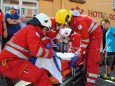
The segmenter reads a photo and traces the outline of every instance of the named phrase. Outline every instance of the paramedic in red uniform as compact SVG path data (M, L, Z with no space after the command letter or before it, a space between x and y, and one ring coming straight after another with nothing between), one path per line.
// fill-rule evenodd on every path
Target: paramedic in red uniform
M97 22L92 19L89 17L85 15L80 14L79 11L75 10L77 11L69 11L65 9L60 9L56 14L56 16L55 16L57 24L59 27L68 25L69 24L72 29L77 33L81 35L81 42L80 47L75 53L75 55L78 55L80 57L84 51L86 51L86 55L85 60L86 64L87 72L86 76L87 80L85 84L85 86L96 86L95 82L97 78L98 74L98 72L100 61L100 47L102 36L101 28L100 27Z
M0 73L5 75L13 79L17 79L24 80L30 82L31 82L35 85L33 86L51 86L51 85L48 78L47 74L45 74L44 70L39 68L35 66L27 60L32 57L30 56L35 56L41 58L50 58L54 55L52 51L52 49L45 49L43 44L42 43L41 39L44 35L45 32L50 30L51 24L50 18L45 14L44 13L40 13L27 22L27 25L16 33L7 43L2 51L0 55Z
M59 31L59 28L57 28L56 21L55 22L55 17L50 17L50 18L52 25L51 30L48 32L46 32L46 35L48 39L51 39L51 43L52 43L53 50L58 51L58 41L56 37Z

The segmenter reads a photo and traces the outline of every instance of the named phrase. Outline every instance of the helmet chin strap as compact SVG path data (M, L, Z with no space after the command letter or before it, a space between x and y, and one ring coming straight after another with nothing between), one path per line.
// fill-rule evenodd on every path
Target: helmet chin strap
M69 21L68 20L70 17L68 14L65 19L65 23L66 25Z

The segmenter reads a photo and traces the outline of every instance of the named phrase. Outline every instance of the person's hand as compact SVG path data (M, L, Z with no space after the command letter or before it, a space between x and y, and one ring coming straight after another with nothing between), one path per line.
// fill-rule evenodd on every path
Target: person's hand
M73 66L75 65L77 60L78 60L79 57L76 55L73 57L71 64L70 62L70 70L72 71Z
M60 43L56 42L57 47L60 45L58 44Z
M32 57L28 60L34 64L36 63L37 58L32 56Z
M48 43L45 45L47 49L50 49L51 47L52 46Z
M53 49L53 57L55 57L61 60L62 60L59 56L58 57L56 53Z
M7 29L5 29L3 33L3 38L7 38L8 34L7 33Z
M57 57L57 55L55 51L53 49L53 56L56 57Z
M20 19L14 21L17 23L22 23L22 20Z
M81 56L81 52L79 48L75 53L75 56L76 54L79 58Z

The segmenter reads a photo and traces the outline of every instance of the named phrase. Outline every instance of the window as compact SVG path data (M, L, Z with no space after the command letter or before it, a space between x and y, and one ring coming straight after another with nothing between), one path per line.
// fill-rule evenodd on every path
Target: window
M83 4L86 3L86 0L70 0L68 1L79 3Z
M112 0L112 6L115 10L115 0Z
M5 13L8 12L9 12L10 8L11 7L6 7L5 5Z
M53 2L53 0L42 0L45 1L49 1Z
M12 4L16 4L17 5L19 9L17 13L20 15L24 14L28 16L26 17L32 17L38 13L38 0L0 0L0 5L2 5L1 8L4 14L9 11L11 3Z
M8 3L13 4L19 4L19 0L3 0L3 3L10 4Z
M23 14L27 15L27 17L31 18L32 17L38 13L38 1L36 0L31 1L33 0L22 0L21 14Z

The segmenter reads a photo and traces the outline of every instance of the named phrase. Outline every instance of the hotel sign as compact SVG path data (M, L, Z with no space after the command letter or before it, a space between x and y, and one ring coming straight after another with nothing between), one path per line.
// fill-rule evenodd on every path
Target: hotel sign
M111 20L115 20L115 14L111 14L110 12L110 14L100 11L91 10L87 10L87 15L91 17L102 18L106 18ZM82 9L78 6L74 7L76 8L71 8L72 11L77 10L79 10L81 14L85 14L84 13L85 10Z
M100 18L106 18L111 20L115 20L115 14L108 14L103 12L91 10L88 10L88 16Z

